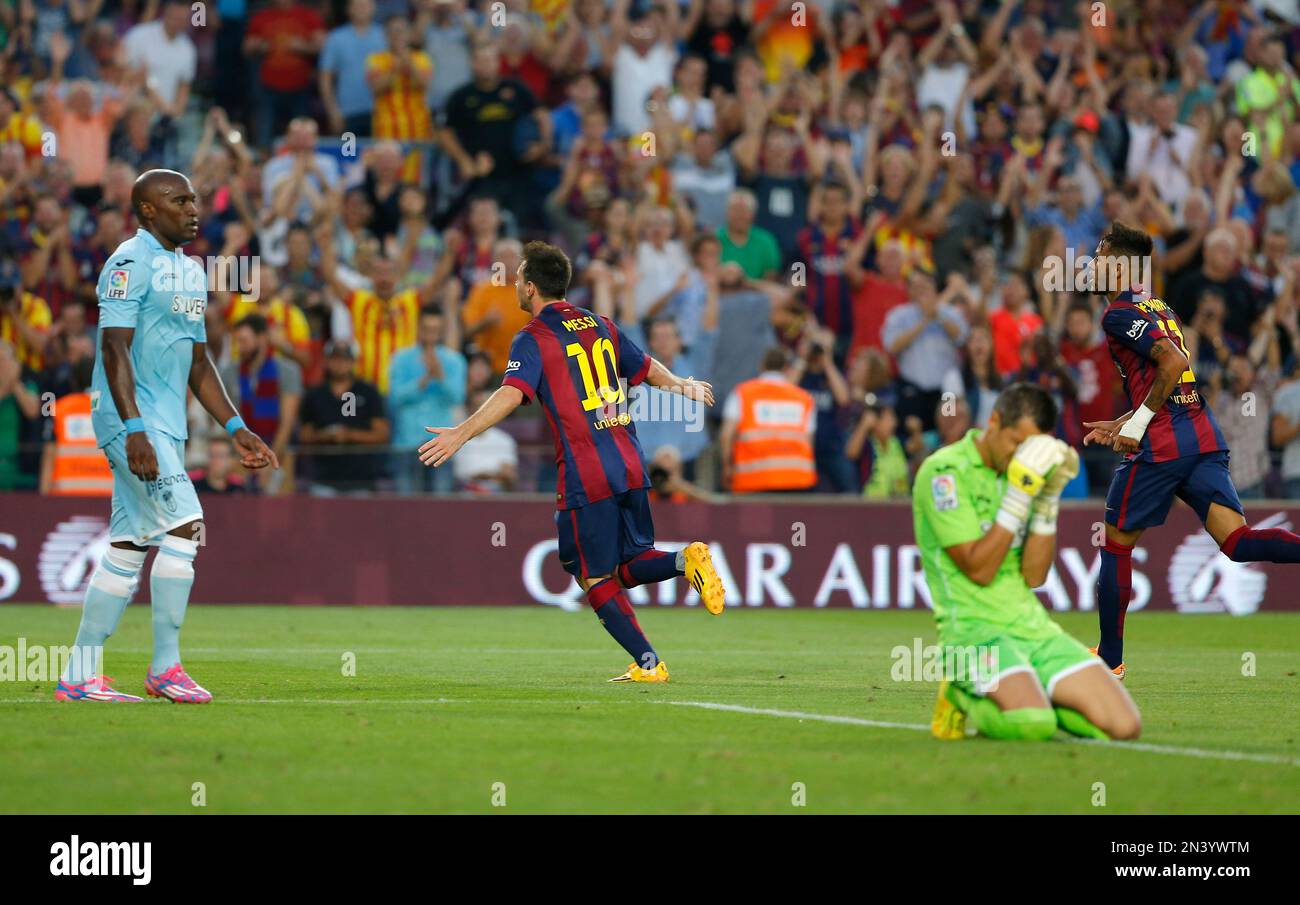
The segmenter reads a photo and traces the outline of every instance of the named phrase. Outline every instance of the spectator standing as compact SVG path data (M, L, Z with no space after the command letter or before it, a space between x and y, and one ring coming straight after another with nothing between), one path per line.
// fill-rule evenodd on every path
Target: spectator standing
M420 462L417 450L429 437L425 427L458 423L462 419L467 385L467 361L460 352L446 343L445 312L439 307L427 305L420 311L415 345L398 351L391 357L389 403L393 425L393 471L398 492L408 494L432 491L445 492L451 489L452 475L445 469L429 469Z
M858 242L861 232L849 213L849 192L843 185L832 183L821 186L818 192L817 218L798 233L796 258L805 266L806 282L805 303L818 323L830 330L834 340L832 354L839 361L845 361L854 333L854 295L865 279L860 263L864 247Z
M197 67L197 51L188 34L191 13L190 3L183 0L165 0L160 18L137 25L127 32L122 42L129 66L143 74L146 97L155 112L165 120L174 121L183 114L187 106Z
M373 384L355 376L355 356L348 341L334 339L325 347L326 379L319 386L307 392L303 400L299 441L304 448L298 456L309 476L312 494L330 496L345 493L374 491L385 474L384 448L391 438L391 426L386 413L383 396Z
M318 90L324 106L330 131L339 135L347 131L358 137L370 136L375 101L367 76L367 65L371 55L384 52L387 46L384 29L375 22L374 0L349 0L347 7L348 22L330 31L325 39L319 63Z
M293 359L278 354L272 346L266 317L255 313L244 317L236 324L234 332L234 360L222 369L222 379L233 404L251 430L266 439L282 465L283 470L271 478L266 490L271 493L286 492L292 489L291 482L277 477L293 475L293 454L289 446L303 399L302 370Z
M783 265L781 250L774 235L766 229L755 225L758 203L754 193L747 189L736 189L728 198L726 209L726 223L717 228L717 234L722 244L722 263L738 263L748 279L755 280L774 280L779 274Z
M37 474L31 463L32 456L24 447L35 440L34 431L39 422L39 400L36 380L26 372L11 343L0 337L0 491L35 489L37 485Z
M472 493L485 494L508 492L514 489L518 475L518 453L516 440L502 428L494 426L466 442L452 462L452 472L461 490ZM470 406L476 410L491 396L487 390L476 390L470 398Z
M254 14L248 25L243 48L247 58L259 60L256 79L258 89L254 95L255 132L263 144L269 144L286 124L306 107L312 82L314 59L323 47L326 37L324 21L315 9L292 0L271 0L270 5Z
M1003 285L1001 295L1002 306L989 313L988 320L993 336L998 371L1005 376L1016 372L1021 367L1021 352L1024 341L1043 327L1043 319L1033 307L1029 291L1029 279L1019 272L1011 272Z
M949 301L952 293L947 289L942 296L936 291L934 272L922 267L915 267L909 279L910 302L890 311L882 330L883 345L897 363L899 376L898 416L904 419L909 415L917 415L926 431L933 427L934 411L940 400L943 376L960 362L960 349L965 342L968 329L966 320Z
M23 291L20 283L11 279L7 285L0 283L0 341L7 343L21 366L34 373L38 373L44 368L44 355L52 322L51 312L43 299L29 292Z
M637 438L643 450L654 450L665 446L674 448L688 473L693 474L695 461L711 445L704 403L643 384L632 389L629 394L629 411L633 417ZM643 338L635 325L620 325L628 337L671 371L693 376L697 379L709 379L708 365L697 356L683 350L682 338L676 322L670 318L658 318L649 322L648 336Z
M1286 381L1279 388L1272 400L1271 442L1282 449L1281 473L1284 494L1287 499L1300 500L1300 359L1292 359L1290 370Z
M371 133L375 138L405 141L430 141L433 137L433 123L426 101L427 90L433 75L434 64L427 54L411 48L409 23L403 18L395 16L384 23L386 49L370 55L366 61L366 77L373 95L373 120Z
M724 404L720 443L723 460L723 487L734 493L789 491L807 491L814 487L817 481L813 443L815 424L815 404L810 394L789 380L790 356L782 347L774 347L764 355L762 372L756 377L738 385Z
M1270 432L1273 411L1271 401L1278 382L1275 370L1267 365L1257 368L1247 353L1232 354L1228 368L1215 377L1211 385L1209 401L1232 454L1229 463L1230 476L1240 498L1247 500L1263 499L1266 495L1266 481L1271 466L1269 452Z
M208 440L207 461L203 470L198 476L193 478L195 489L201 498L211 494L223 495L248 493L249 489L237 473L237 463L233 442L226 433L211 435Z
M967 404L973 426L983 429L995 405L1003 383L1002 377L996 367L992 336L986 324L977 324L971 327L966 341L964 359L960 368L950 369L945 375L942 386L945 396L941 406L947 401L949 393L953 399L963 400Z
M611 77L613 128L618 137L639 137L653 125L647 103L656 89L671 89L677 59L676 34L678 23L678 5L672 2L656 6L637 20L630 20L628 13L632 0L614 0L611 20L612 40L617 48L613 54Z
M815 406L814 451L819 491L850 494L857 490L857 481L851 464L845 453L846 437L839 420L839 412L850 403L848 384L835 362L836 334L828 327L811 327L801 336L791 380L811 395Z
M427 103L430 110L439 111L444 110L452 93L470 81L472 74L471 67L472 41L480 29L478 13L467 9L466 0L422 0L416 4L420 12L415 22L426 24L423 36L425 53L435 62L433 77L428 88Z
M70 392L55 399L51 418L47 418L47 438L42 454L39 488L41 494L87 496L111 496L113 491L113 475L106 456L98 447L91 421L92 399L88 391L93 373L93 359L81 359L71 370Z
M516 292L508 276L516 271L522 259L522 246L517 239L501 239L495 244L493 258L500 263L501 272L492 274L472 287L462 312L465 339L487 355L496 374L505 374L509 361L509 350L515 334L531 320L528 313L520 309Z

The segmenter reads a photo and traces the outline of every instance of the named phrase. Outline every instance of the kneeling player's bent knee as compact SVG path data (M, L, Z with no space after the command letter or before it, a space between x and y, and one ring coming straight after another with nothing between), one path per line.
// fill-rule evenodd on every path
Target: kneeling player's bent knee
M1141 732L1141 719L1135 708L1129 705L1108 714L1096 724L1113 740L1132 740L1138 738Z

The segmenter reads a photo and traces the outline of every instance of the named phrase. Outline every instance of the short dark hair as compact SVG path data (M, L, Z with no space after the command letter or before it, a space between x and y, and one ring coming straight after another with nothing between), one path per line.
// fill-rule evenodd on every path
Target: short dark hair
M429 303L422 306L419 310L419 317L430 316L436 316L440 318L445 318L445 312L439 303Z
M1076 313L1082 313L1088 316L1090 320L1095 320L1095 312L1092 306L1087 300L1077 298L1070 303L1066 310L1066 316Z
M762 361L762 369L765 371L780 371L785 369L789 363L789 354L785 348L780 346L775 346L768 349L764 354Z
M1002 390L993 409L998 414L1000 423L1004 427L1012 427L1025 417L1030 417L1039 431L1048 432L1054 430L1058 416L1057 406L1051 395L1039 385L1023 382L1014 383Z
M1108 252L1114 255L1137 256L1146 257L1152 255L1153 245L1150 235L1143 229L1130 226L1116 219L1100 239L1105 244Z
M706 245L711 244L716 244L721 245L721 241L715 233L704 231L691 240L690 251L692 258Z
M256 313L252 313L239 320L235 325L236 329L243 327L247 327L256 335L260 336L265 335L268 331L268 321L263 315Z
M572 266L567 256L560 248L541 241L531 241L523 248L523 278L536 286L542 299L547 300L554 300L563 298L569 286L572 275Z

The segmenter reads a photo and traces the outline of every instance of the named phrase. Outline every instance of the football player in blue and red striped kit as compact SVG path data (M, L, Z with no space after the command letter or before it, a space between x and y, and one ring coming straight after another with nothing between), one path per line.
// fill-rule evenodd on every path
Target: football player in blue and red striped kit
M1199 393L1177 314L1159 298L1141 299L1135 265L1152 257L1152 240L1146 232L1115 221L1102 238L1089 269L1090 285L1111 300L1103 314L1103 329L1133 409L1117 420L1084 423L1090 430L1083 443L1102 442L1126 457L1115 473L1106 501L1106 537L1096 589L1100 626L1099 656L1123 679L1123 625L1131 593L1131 553L1143 530L1164 523L1176 496L1192 507L1224 554L1237 562L1300 562L1300 536L1280 529L1256 530L1247 525L1242 506L1228 473L1229 450L1213 413Z
M520 307L534 316L513 338L503 385L470 417L454 428L427 428L435 437L420 447L421 462L436 467L446 462L465 442L502 420L522 403L540 402L554 438L558 480L556 521L561 565L578 581L603 626L634 659L626 672L610 681L665 682L669 672L640 628L624 589L685 575L711 614L720 615L725 607L724 592L706 544L696 541L676 554L654 550L654 529L647 497L649 482L635 429L625 405L627 386L644 383L713 405L712 389L709 383L676 376L630 341L610 319L572 305L563 299L572 277L571 263L562 250L539 241L526 245L515 283Z

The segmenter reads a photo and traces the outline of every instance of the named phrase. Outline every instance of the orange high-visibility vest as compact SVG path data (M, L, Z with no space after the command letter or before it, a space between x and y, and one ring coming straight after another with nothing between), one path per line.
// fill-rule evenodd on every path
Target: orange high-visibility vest
M815 405L812 396L806 391L787 382L766 377L759 377L739 384L735 389L741 410L732 452L733 466L731 491L736 492L755 492L802 489L814 486L816 482L815 462L811 434Z
M110 496L113 488L113 475L105 454L98 448L92 425L91 400L89 393L73 393L57 399L54 405L54 422L55 450L50 493L54 495Z

